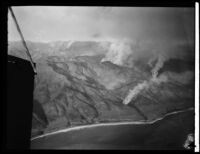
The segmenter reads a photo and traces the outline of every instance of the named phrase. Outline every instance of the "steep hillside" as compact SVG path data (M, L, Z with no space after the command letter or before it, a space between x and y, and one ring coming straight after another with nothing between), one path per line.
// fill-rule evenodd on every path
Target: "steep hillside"
M173 59L163 61L159 67L159 59L151 63L151 65L148 64L148 59L139 59L133 62L133 68L115 64L110 61L101 60L105 57L105 54L109 43L87 42L68 42L41 43L37 44L29 42L28 44L34 60L37 64L37 76L35 77L34 104L32 128L32 135L34 136L59 129L77 125L83 125L93 123L120 121L127 121L150 120L160 117L169 112L183 109L194 106L194 91L193 87L194 81L194 73L192 65L190 62ZM23 58L23 49L19 42L13 42L9 44L8 53ZM185 69L182 69L183 63Z

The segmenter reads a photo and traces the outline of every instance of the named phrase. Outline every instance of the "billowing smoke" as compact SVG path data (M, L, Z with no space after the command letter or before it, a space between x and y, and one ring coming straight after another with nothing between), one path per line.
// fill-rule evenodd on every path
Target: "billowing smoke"
M149 86L149 85L148 81L144 81L144 82L138 84L134 89L130 90L129 89L129 93L123 101L123 104L127 105L128 103L129 105L130 101L134 99L143 89L147 89Z
M127 105L128 104L137 97L137 95L141 92L143 91L141 90L148 90L152 84L159 84L163 82L167 82L168 80L167 76L162 74L163 75L158 76L160 77L153 78L153 77L148 81L146 81L146 80L141 83L140 83L131 90L130 89L128 94L123 101L123 104Z
M108 51L104 58L100 61L102 62L107 61L113 62L111 63L118 65L123 66L125 61L126 61L131 54L133 54L133 50L132 52L131 47L129 43L129 42L122 40L123 41L119 41L113 42L111 43L109 49L108 47Z
M158 58L158 60L154 68L153 68L151 72L152 72L152 75L153 79L156 79L158 75L158 71L163 67L165 59L163 55L159 55Z
M131 90L129 92L125 99L124 98L123 104L127 105L128 104L135 98L136 98L139 93L143 90L147 90L152 84L159 84L163 82L167 82L168 80L167 76L163 74L158 77L158 72L163 66L165 60L164 56L160 55L159 56L157 62L155 65L155 66L152 70L152 76L149 81L146 81L146 80L141 83L140 83Z
M155 84L159 84L164 82L168 82L169 81L174 82L185 85L188 84L190 84L193 79L194 81L194 72L190 71L186 71L181 73L168 72L162 73L162 74L158 76L159 69L160 70L163 66L165 61L171 58L172 57L166 56L164 56L160 54L158 57L157 61L151 72L152 72L152 77L147 82L146 80L141 83L140 83L131 90L130 90L128 94L125 98L123 102L123 104L129 104L131 101L132 100L136 98L139 93L143 90L148 90L148 87L149 89L151 85ZM149 63L152 65L151 63L152 61Z

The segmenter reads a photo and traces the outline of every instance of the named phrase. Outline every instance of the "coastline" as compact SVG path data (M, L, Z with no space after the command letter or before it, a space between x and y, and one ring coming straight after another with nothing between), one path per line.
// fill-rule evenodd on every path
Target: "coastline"
M145 120L139 121L122 122L103 123L91 124L90 124L82 126L76 126L67 128L52 132L41 135L31 138L31 142L32 141L36 139L52 135L65 132L73 131L82 129L89 128L104 126L122 125L133 125L131 124L138 125L142 125L149 124L149 125L157 122L171 115L177 114L180 113L194 110L194 107L190 107L190 108L182 110L176 111L171 112L166 114L162 117L149 121L143 121Z

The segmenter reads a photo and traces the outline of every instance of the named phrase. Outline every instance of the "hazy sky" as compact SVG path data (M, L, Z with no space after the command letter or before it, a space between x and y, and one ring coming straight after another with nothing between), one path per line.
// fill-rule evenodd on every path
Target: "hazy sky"
M137 40L170 41L183 41L194 42L194 8L182 8L174 7L176 8L142 7L144 8L138 7L51 7L25 6L23 7L13 7L13 10L26 40L37 41L47 41L70 40L101 40L118 39L116 40L125 39ZM8 17L8 40L19 40L20 38L9 12Z

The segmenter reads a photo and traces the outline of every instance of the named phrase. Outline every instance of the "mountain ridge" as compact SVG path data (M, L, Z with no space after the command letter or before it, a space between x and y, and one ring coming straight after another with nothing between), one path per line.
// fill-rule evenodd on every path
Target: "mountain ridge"
M35 79L34 100L34 114L37 116L33 116L33 137L44 132L51 132L63 128L91 123L109 122L116 121L136 121L140 120L153 119L167 113L172 110L188 108L194 106L194 90L192 86L186 86L188 85L192 85L194 79L192 65L182 70L182 74L179 72L174 72L169 68L173 68L170 61L163 62L163 67L158 70L158 78L165 77L167 81L157 82L151 82L152 70L158 62L154 62L151 67L147 61L138 59L138 63L135 62L133 67L120 66L109 61L101 61L106 54L105 45L99 44L97 42L92 45L92 42L86 42L85 46L83 42L72 42L68 47L67 44L63 45L60 41L54 50L49 44L29 45L31 53L34 53L32 58L36 61L37 71L38 73ZM135 88L143 82L149 83L148 88L141 89L141 90L136 97L132 99L128 105L122 104L125 97L129 94L130 90ZM22 58L24 49L18 44L13 44L8 49L8 54L14 55ZM177 60L172 64L177 66ZM86 50L90 48L90 52ZM68 48L71 48L69 53ZM185 78L180 78L181 75ZM182 61L180 61L180 67ZM60 42L61 46L59 47Z

